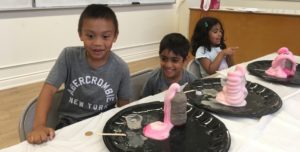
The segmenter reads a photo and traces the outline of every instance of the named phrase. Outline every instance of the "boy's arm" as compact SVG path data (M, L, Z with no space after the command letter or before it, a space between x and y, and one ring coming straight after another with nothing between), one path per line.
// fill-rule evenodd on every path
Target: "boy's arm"
M27 141L30 143L35 144L39 144L49 140L50 139L54 138L54 130L51 128L47 128L46 125L48 112L51 106L52 102L53 95L56 93L57 90L58 89L53 86L49 84L45 83L39 96L37 103L35 112L35 116L32 130L27 136Z

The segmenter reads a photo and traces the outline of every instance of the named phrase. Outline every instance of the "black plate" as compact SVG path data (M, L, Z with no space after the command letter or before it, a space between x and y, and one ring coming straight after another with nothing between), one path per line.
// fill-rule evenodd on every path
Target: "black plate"
M128 129L124 116L133 113L137 113L143 116L142 128L148 124L155 121L163 121L163 103L158 101L155 102L141 104L126 108L119 112L111 118L106 124L104 128L103 132L122 132L124 133L133 132L143 143L138 146L129 146L129 142L128 136L118 136L120 137L112 136L103 136L103 140L107 147L111 152L123 152L127 151L142 152L198 152L213 152L217 151L220 152L224 152L228 151L230 144L230 136L228 131L225 125L218 119L205 111L192 106L187 106L187 113L188 117L186 125L174 127L171 131L169 138L163 141L155 140L142 136L142 129L132 131Z
M295 75L291 77L285 78L278 78L270 76L268 76L265 72L270 66L271 68L272 60L262 60L260 61L256 61L251 63L247 65L247 69L249 72L251 74L261 78L267 81L275 82L283 84L289 84L300 85L300 66L297 66L296 69Z
M273 91L259 84L247 81L246 87L248 91L248 94L245 100L247 101L246 106L240 107L236 107L228 106L218 103L215 98L217 93L222 90L221 81L220 83L221 78L211 78L207 79L197 80L187 85L184 89L184 91L190 90L194 90L198 86L202 84L203 85L203 95L199 96L194 93L196 92L191 92L187 93L188 102L193 105L197 107L206 109L209 111L220 114L227 115L243 117L261 117L261 116L273 113L280 109L282 105L282 101L280 97Z

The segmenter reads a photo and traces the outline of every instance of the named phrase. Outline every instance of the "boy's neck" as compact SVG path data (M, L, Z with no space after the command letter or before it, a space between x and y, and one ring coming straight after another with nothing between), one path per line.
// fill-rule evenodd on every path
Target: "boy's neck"
M90 58L86 55L86 58L89 66L93 69L97 69L101 67L106 64L110 56L109 54L106 58L99 60L97 60Z
M168 82L168 86L169 85L173 83L177 83L182 79L182 75L183 75L181 71L181 74L177 77L171 78L167 78L164 76L166 81Z

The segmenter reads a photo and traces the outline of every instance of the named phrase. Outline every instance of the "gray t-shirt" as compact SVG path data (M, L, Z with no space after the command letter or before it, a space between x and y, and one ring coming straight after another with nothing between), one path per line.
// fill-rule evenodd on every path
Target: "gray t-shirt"
M68 119L73 123L81 120L90 117L114 107L118 99L129 100L131 91L130 88L130 76L127 64L119 57L115 53L111 52L108 60L106 64L96 69L92 69L89 65L86 59L85 49L82 47L68 47L63 50L49 74L46 80L46 82L58 88L64 83L65 87L63 97L59 109L59 117Z
M142 96L145 97L147 96L156 94L168 89L171 84L171 83L166 80L163 74L163 72L161 68L158 68L151 73L150 77L146 82L144 86L143 92ZM193 74L184 69L183 71L182 78L179 82L176 82L180 85L183 85L188 82L191 82L197 79Z

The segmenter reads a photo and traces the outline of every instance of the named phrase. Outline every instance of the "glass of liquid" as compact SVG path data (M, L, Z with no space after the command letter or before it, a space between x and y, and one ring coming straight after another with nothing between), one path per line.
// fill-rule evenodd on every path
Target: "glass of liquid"
M141 127L142 118L143 118L141 115L137 114L130 114L125 117L128 128L133 130L138 129L142 128Z
M197 86L196 87L195 93L198 97L199 96L203 95L203 85L199 85Z

